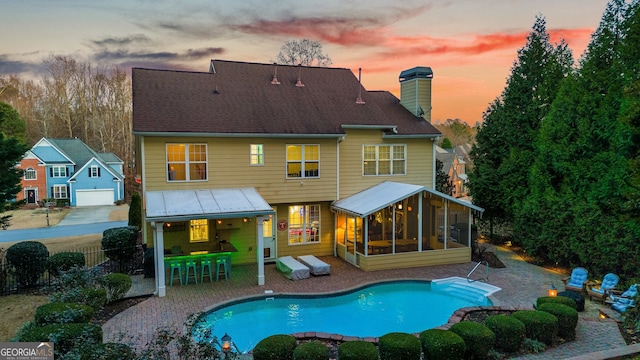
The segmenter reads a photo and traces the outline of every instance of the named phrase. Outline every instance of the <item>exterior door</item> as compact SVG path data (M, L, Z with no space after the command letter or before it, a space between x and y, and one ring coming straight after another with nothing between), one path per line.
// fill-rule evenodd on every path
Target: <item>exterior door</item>
M276 217L274 216L263 222L263 229L264 251L264 258L265 262L275 261L276 257L276 237L275 224L273 220Z
M35 189L29 189L31 190L26 190L27 197L27 203L30 204L34 204L37 202L36 197L36 193Z

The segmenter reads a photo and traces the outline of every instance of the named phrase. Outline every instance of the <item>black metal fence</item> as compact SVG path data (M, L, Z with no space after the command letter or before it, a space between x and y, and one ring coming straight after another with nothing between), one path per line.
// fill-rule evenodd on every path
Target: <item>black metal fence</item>
M108 250L104 250L99 246L80 248L69 250L64 250L64 252L72 252L83 253L85 260L85 266L89 268L97 269L99 273L104 275L112 273L141 274L143 270L144 254L144 245L137 245L132 247ZM0 296L4 296L20 292L41 288L52 284L56 278L46 270L37 277L37 281L26 286L19 283L16 275L17 269L13 266L0 253ZM106 254L112 252L130 252L134 255L131 260L123 262L110 259ZM49 253L50 257L56 253Z

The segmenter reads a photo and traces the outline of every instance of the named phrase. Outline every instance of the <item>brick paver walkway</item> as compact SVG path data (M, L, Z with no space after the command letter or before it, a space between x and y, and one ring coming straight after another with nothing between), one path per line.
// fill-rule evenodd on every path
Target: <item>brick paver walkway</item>
M103 326L105 341L115 341L123 334L134 338L138 345L144 345L157 328L170 326L180 330L188 315L210 308L223 302L244 297L264 294L264 290L271 290L275 293L316 293L337 291L359 286L365 283L391 279L434 279L455 276L465 277L472 267L473 263L365 272L337 258L324 256L322 260L331 264L331 275L291 281L278 272L274 264L265 265L266 286L257 286L257 265L235 265L229 281L168 287L166 298L153 297L115 316ZM496 247L495 252L506 267L501 269L490 269L488 282L502 288L492 299L494 304L519 308L530 308L537 298L545 295L552 281L558 289L562 290L561 274L523 262L514 252ZM522 356L517 359L561 359L603 350L619 348L626 345L615 322L609 319L603 320L598 318L597 306L587 300L587 310L580 313L576 341L552 348L540 354ZM153 291L153 279L141 279L136 285L135 291ZM478 271L480 277L486 272Z

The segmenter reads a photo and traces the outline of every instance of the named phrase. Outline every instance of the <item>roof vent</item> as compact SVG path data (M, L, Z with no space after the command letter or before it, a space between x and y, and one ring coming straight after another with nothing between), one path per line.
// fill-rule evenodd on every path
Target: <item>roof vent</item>
M302 87L306 86L301 82L301 64L299 64L298 78L296 84L294 85L298 87Z
M356 100L356 104L365 104L365 103L362 98L361 94L362 90L361 81L361 68L359 68L359 75L358 79L359 83L358 84L359 92L358 96Z
M280 83L277 78L277 63L274 63L274 74L273 78L271 82L271 84L277 85L281 84Z

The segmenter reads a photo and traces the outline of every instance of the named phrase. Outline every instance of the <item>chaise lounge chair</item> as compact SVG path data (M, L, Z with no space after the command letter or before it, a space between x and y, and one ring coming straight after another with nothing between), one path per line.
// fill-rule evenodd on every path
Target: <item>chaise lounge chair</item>
M608 300L613 303L614 301L615 303L617 299L623 298L627 299L631 299L635 298L638 294L638 284L632 284L626 291L622 292L613 290L609 292L609 298Z
M298 261L305 265L310 269L310 273L315 276L322 275L330 275L330 265L312 255L298 256Z
M567 290L574 291L579 293L583 292L584 285L587 280L588 275L588 271L581 267L577 267L572 270L571 277L563 280L565 284L565 289Z
M292 256L286 256L284 257L277 258L276 263L277 269L281 272L288 278L292 280L298 280L308 278L310 274L309 268L293 258Z
M619 281L619 277L613 273L609 273L604 276L602 282L598 285L587 285L587 292L589 296L590 300L594 300L600 301L604 303L606 298L609 294L617 285Z
M624 298L618 298L611 306L612 308L620 313L624 313L625 312L630 308L635 306L635 301L634 299Z

